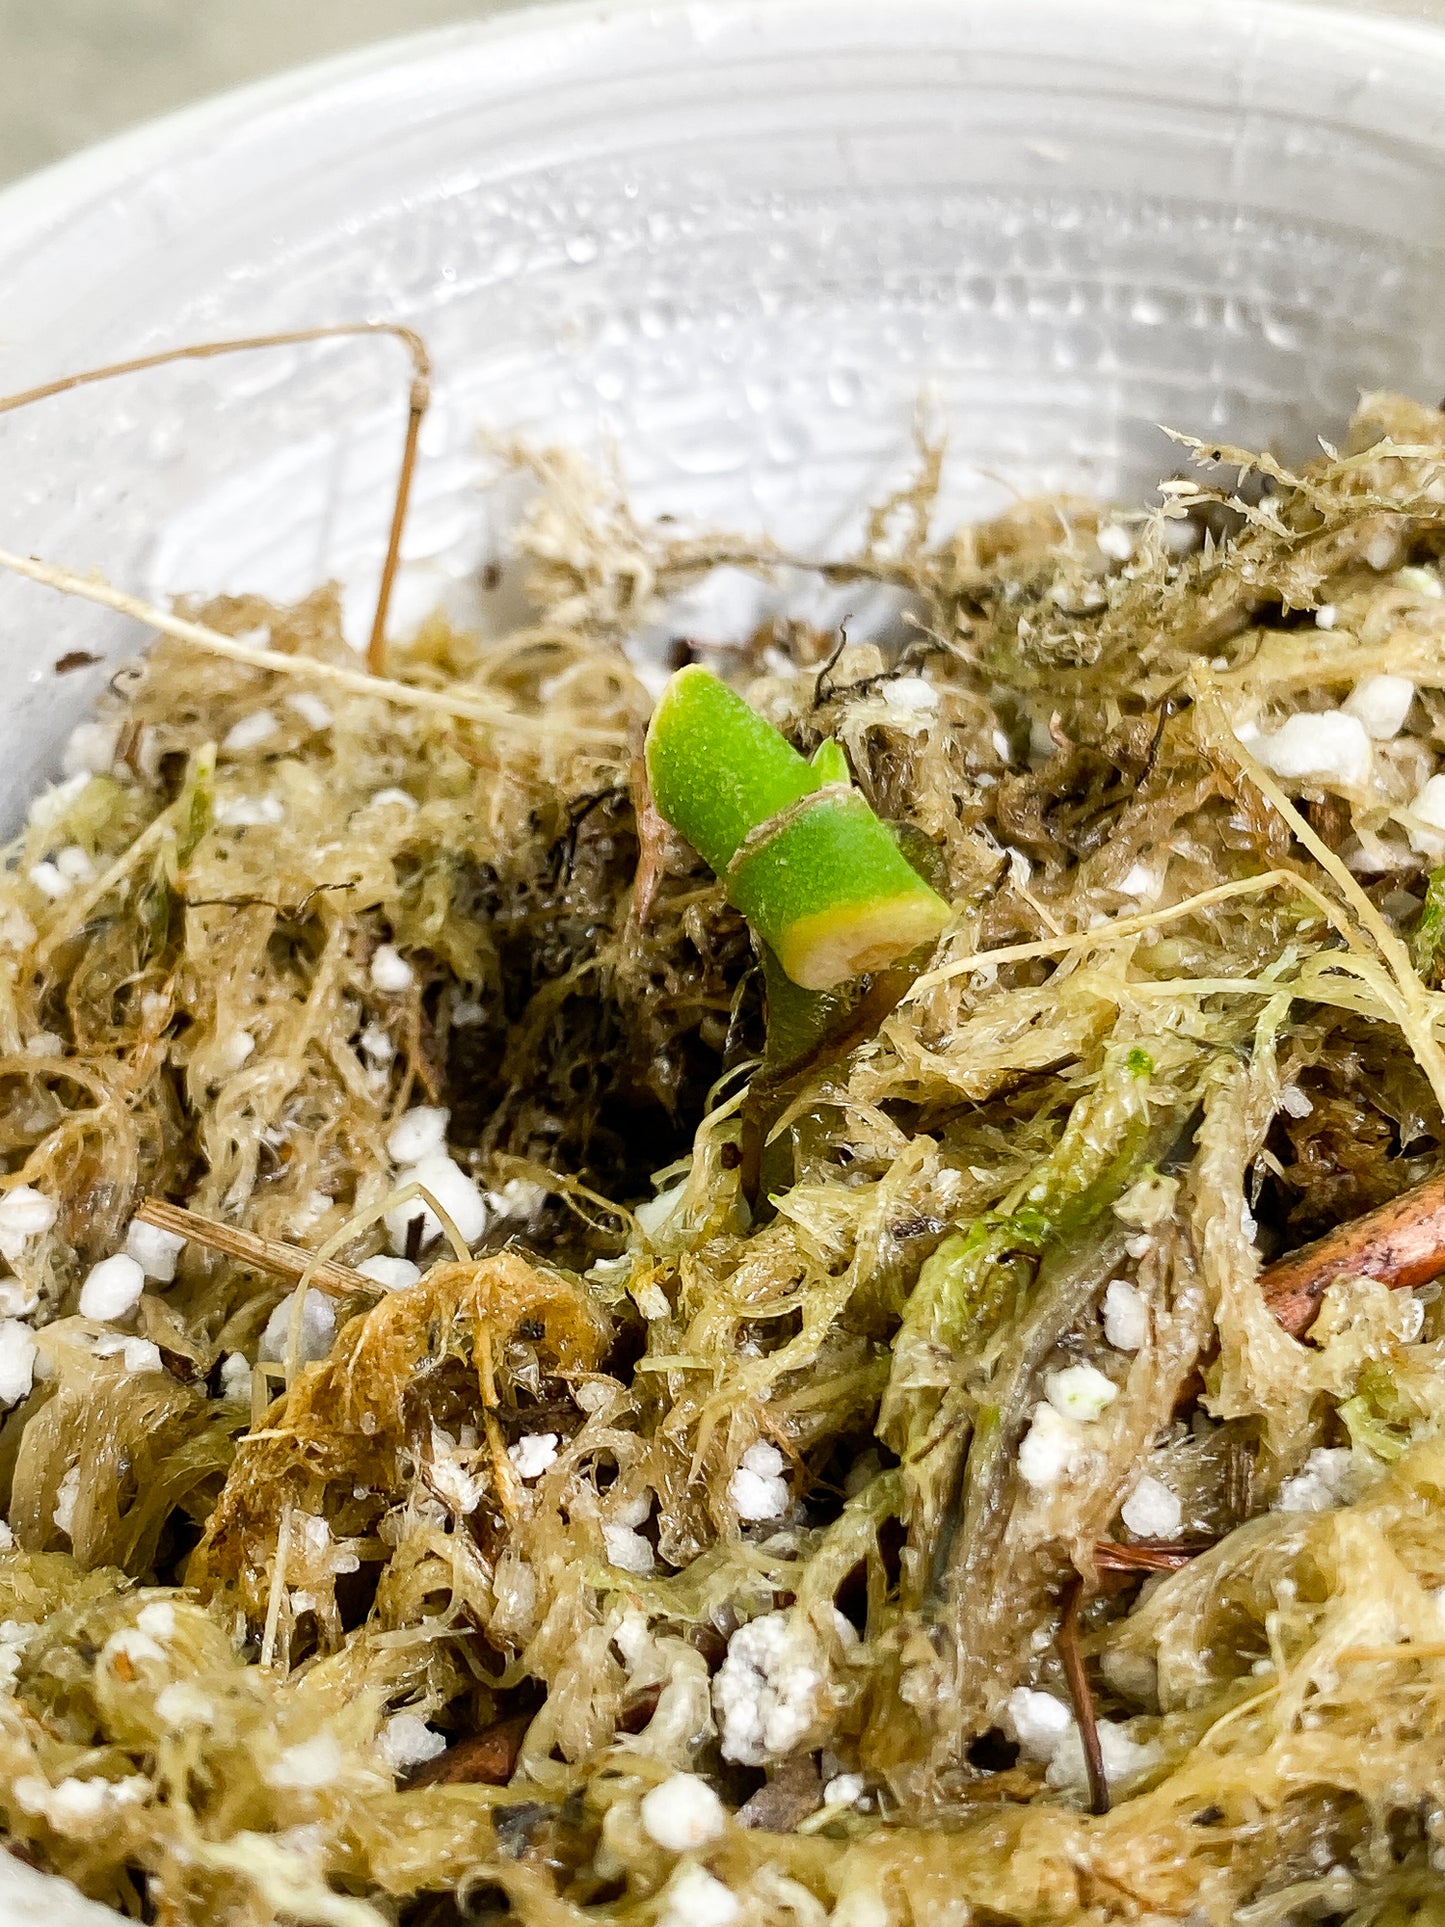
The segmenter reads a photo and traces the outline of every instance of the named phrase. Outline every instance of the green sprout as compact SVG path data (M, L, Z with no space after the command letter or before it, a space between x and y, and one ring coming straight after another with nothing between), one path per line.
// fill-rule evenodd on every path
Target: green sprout
M1445 950L1445 866L1430 872L1425 898L1414 935L1415 968L1426 982L1433 985L1439 981L1442 954Z
M880 971L940 934L949 908L908 863L893 835L849 781L846 760L838 745L826 742L811 765L765 720L719 679L695 665L677 672L661 695L646 740L646 767L654 804L663 818L692 844L726 885L729 899L774 953L789 980L807 990L825 991L866 973Z

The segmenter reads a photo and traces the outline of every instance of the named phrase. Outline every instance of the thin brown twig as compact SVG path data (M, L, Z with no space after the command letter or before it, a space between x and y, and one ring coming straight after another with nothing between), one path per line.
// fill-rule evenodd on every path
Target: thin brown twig
M100 579L0 548L0 567L36 582L115 610L180 641L189 642L215 656L263 671L317 681L358 694L456 719L473 720L523 733L545 743L556 736L556 721L540 714L531 716L512 711L479 690L456 684L441 687L399 682L313 656L293 655L244 643L115 588ZM575 742L614 746L619 743L619 730L579 724L568 726L568 734Z
M1094 1563L1101 1572L1122 1573L1151 1572L1168 1572L1182 1569L1208 1547L1202 1545L1194 1546L1181 1543L1131 1544L1102 1540L1094 1546Z
M1087 1679L1079 1638L1079 1620L1083 1599L1083 1579L1077 1575L1066 1587L1063 1597L1063 1613L1056 1641L1056 1649L1063 1670L1082 1744L1090 1797L1090 1812L1102 1816L1110 1811L1110 1799L1092 1695Z
M0 415L81 387L184 360L201 360L232 353L303 344L334 338L386 335L403 342L410 354L413 370L408 400L408 417L376 607L367 652L367 668L378 675L384 664L385 631L416 460L420 430L431 396L431 359L421 335L403 324L380 321L362 321L193 344L120 361L72 374L0 399Z
M417 456L421 424L430 400L429 366L426 362L426 349L422 346L423 363L416 366L409 397L407 423L378 595L366 655L368 670L377 675L384 673L387 616L399 561L401 543Z
M138 1220L256 1267L296 1286L306 1276L308 1285L337 1298L357 1292L379 1293L380 1287L356 1270L330 1260L317 1263L312 1254L303 1249L225 1225L158 1198L146 1199L135 1214Z

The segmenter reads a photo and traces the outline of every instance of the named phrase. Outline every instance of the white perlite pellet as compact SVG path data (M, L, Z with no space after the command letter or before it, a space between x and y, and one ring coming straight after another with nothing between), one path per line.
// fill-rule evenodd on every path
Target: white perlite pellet
M334 1734L322 1731L310 1739L288 1748L277 1757L267 1776L274 1786L306 1790L321 1788L332 1784L341 1772L342 1758L340 1745Z
M234 1352L226 1355L221 1365L220 1378L221 1396L226 1399L239 1401L249 1400L251 1393L251 1368L244 1354Z
M1149 1333L1148 1304L1135 1285L1125 1280L1117 1279L1110 1282L1105 1291L1102 1308L1105 1337L1112 1348L1125 1353L1136 1353L1146 1343Z
M1100 526L1095 538L1099 550L1111 560L1122 562L1130 560L1134 552L1134 542L1130 531L1121 525L1112 523Z
M1030 1426L1020 1442L1017 1461L1019 1473L1027 1485L1038 1491L1045 1491L1058 1484L1074 1467L1083 1446L1083 1429L1072 1420L1063 1416L1045 1400L1035 1407Z
M402 1257L379 1254L362 1262L357 1268L360 1274L390 1291L407 1289L418 1281L422 1271L417 1264Z
M384 1760L394 1773L401 1773L430 1761L446 1751L447 1743L445 1736L433 1730L416 1713L400 1712L385 1720L378 1736L378 1748Z
M74 884L92 881L95 876L95 865L88 853L80 845L70 845L61 849L54 858L55 866L67 883Z
M1019 1686L1009 1694L1003 1709L1006 1728L1011 1728L1015 1739L1027 1758L1045 1761L1051 1759L1061 1740L1073 1724L1072 1714L1063 1701L1050 1694Z
M1108 1377L1092 1365L1082 1363L1044 1374L1045 1397L1061 1415L1082 1424L1093 1423L1117 1397L1118 1389Z
M485 1200L475 1181L448 1154L432 1154L397 1172L397 1187L415 1183L427 1196L415 1195L387 1211L384 1220L393 1251L402 1256L407 1250L410 1224L419 1216L423 1219L421 1242L423 1247L442 1234L442 1223L427 1201L431 1199L448 1215L464 1243L470 1247L482 1237L490 1220Z
M1374 741L1388 741L1397 736L1404 725L1415 698L1415 683L1409 678L1390 674L1377 674L1363 678L1343 705L1345 712L1357 718Z
M269 795L256 796L236 795L219 800L216 809L216 822L220 827L246 829L278 825L285 820L286 812L284 803L277 797Z
M651 1545L643 1536L629 1526L610 1523L603 1526L602 1533L607 1560L612 1566L640 1577L650 1575L654 1568L654 1553Z
M134 1308L144 1291L146 1274L137 1260L122 1251L102 1260L91 1269L82 1285L79 1297L79 1309L82 1316L100 1321L110 1321L124 1316Z
M397 1120L387 1138L387 1152L395 1165L414 1165L424 1158L445 1151L447 1125L450 1113L446 1108L435 1106L417 1106L403 1113Z
M68 1536L72 1535L80 1494L80 1469L76 1466L70 1468L63 1476L57 1489L56 1504L52 1514L53 1522L59 1530Z
M59 1216L56 1202L31 1186L21 1184L0 1195L0 1255L12 1263L20 1256L29 1241L52 1228Z
M243 754L265 743L278 732L280 725L273 711L263 707L238 720L223 736L220 747L225 754Z
M414 981L413 968L393 944L380 945L372 958L369 972L372 985L383 993L398 994L411 987Z
M1349 1447L1324 1447L1311 1450L1299 1472L1283 1481L1272 1509L1279 1512L1319 1512L1331 1510L1353 1499L1359 1480L1359 1472L1354 1453Z
M236 1029L227 1036L222 1047L222 1058L227 1070L239 1070L254 1054L256 1047L255 1038L248 1030Z
M508 1456L519 1477L526 1482L542 1476L556 1461L558 1454L558 1435L554 1433L526 1434L508 1448Z
M111 1332L97 1339L94 1346L96 1355L102 1357L120 1357L124 1369L128 1374L135 1375L164 1369L159 1347L151 1340Z
M1048 1762L1048 1785L1062 1788L1083 1785L1086 1775L1082 1743L1070 1708L1052 1695L1020 1686L1009 1695L1002 1709L1005 1728L1011 1728L1027 1758ZM1100 1719L1096 1727L1106 1778L1111 1787L1152 1765L1158 1757L1156 1748L1135 1742L1119 1723Z
M286 698L286 706L314 730L321 730L329 728L335 718L328 704L318 695L310 691L296 691Z
M328 1355L334 1341L336 1328L334 1307L327 1296L314 1288L308 1289L302 1314L299 1355L302 1363L319 1361ZM294 1291L285 1296L272 1312L263 1331L258 1349L258 1355L261 1360L280 1361L286 1356L292 1313L296 1295Z
M861 1773L842 1773L836 1775L827 1782L823 1790L823 1802L825 1807L845 1808L856 1805L867 1792L867 1782Z
M139 1220L133 1220L127 1230L124 1253L140 1265L145 1277L163 1283L173 1282L178 1258L187 1241L184 1237Z
M784 1459L777 1447L767 1442L758 1442L748 1448L729 1481L728 1495L741 1521L765 1521L782 1517L787 1510L791 1495L783 1474Z
M136 1624L139 1630L151 1638L166 1639L174 1636L176 1628L175 1606L171 1601L157 1600L146 1604L137 1615Z
M117 719L112 721L90 721L79 724L69 735L62 759L62 770L66 777L109 774L114 764L120 735L121 722Z
M726 1813L717 1795L705 1781L692 1774L676 1773L650 1790L640 1802L640 1815L644 1830L655 1843L672 1852L684 1852L706 1844L720 1836L726 1829Z
M664 1891L662 1909L656 1920L656 1927L734 1927L742 1912L741 1903L722 1881L693 1861L681 1865Z
M28 1395L32 1388L37 1350L34 1335L28 1326L15 1319L0 1320L0 1404L11 1406Z
M922 676L903 676L883 685L883 694L886 705L904 715L929 715L937 710L939 702L939 690Z
M375 1065L389 1064L395 1056L395 1046L389 1034L379 1024L371 1024L364 1029L359 1038L359 1045L362 1052Z
M1148 1472L1140 1477L1132 1493L1121 1508L1121 1517L1128 1530L1141 1538L1167 1540L1177 1537L1182 1525L1182 1508L1180 1500L1170 1487Z
M724 1758L755 1765L788 1757L808 1735L817 1722L824 1699L828 1661L816 1631L805 1615L783 1608L764 1614L741 1627L730 1638L726 1656L713 1681L713 1700ZM840 1636L857 1638L840 1614L836 1617Z
M1438 774L1429 778L1410 803L1410 814L1419 821L1406 826L1408 838L1413 851L1436 861L1445 855L1445 835L1435 834L1445 830L1445 774Z
M1369 784L1373 767L1371 740L1361 719L1341 710L1318 712L1300 712L1287 718L1276 731L1256 736L1249 746L1260 763L1286 781L1316 780L1337 783L1347 788L1362 789Z

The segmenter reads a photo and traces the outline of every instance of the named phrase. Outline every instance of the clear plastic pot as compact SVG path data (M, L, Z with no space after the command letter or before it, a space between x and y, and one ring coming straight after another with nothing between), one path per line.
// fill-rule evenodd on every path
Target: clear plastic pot
M946 510L974 511L1015 490L1070 488L1134 498L1180 459L1155 424L1296 450L1340 426L1358 390L1390 383L1430 396L1445 383L1445 30L1372 13L1251 0L724 0L649 5L546 7L371 50L216 101L123 137L0 195L1 384L6 390L111 356L212 336L368 316L403 317L425 331L439 368L399 614L416 613L499 544L511 497L489 491L485 435L518 434L615 450L642 507L762 527L811 551L844 542L865 500L906 470L919 417L949 430ZM398 349L371 341L189 365L74 394L0 420L0 545L87 568L149 595L251 588L286 597L334 574L350 584L358 628L378 563L405 384ZM10 689L0 731L11 804L55 763L56 743L139 632L127 621L8 578L0 582L0 652ZM53 662L78 649L102 662L56 681Z

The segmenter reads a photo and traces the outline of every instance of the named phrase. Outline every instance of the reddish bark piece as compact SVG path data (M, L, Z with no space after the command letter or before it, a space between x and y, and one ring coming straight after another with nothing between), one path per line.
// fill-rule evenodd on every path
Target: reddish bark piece
M420 1768L407 1782L410 1788L467 1783L501 1786L507 1784L514 1773L525 1735L534 1715L529 1713L499 1721L475 1735L459 1740L443 1753Z
M1260 1280L1266 1303L1284 1329L1295 1337L1304 1334L1313 1322L1325 1290L1340 1276L1368 1276L1394 1288L1414 1288L1445 1273L1445 1176L1437 1176L1409 1190L1371 1212L1338 1227L1266 1268Z

